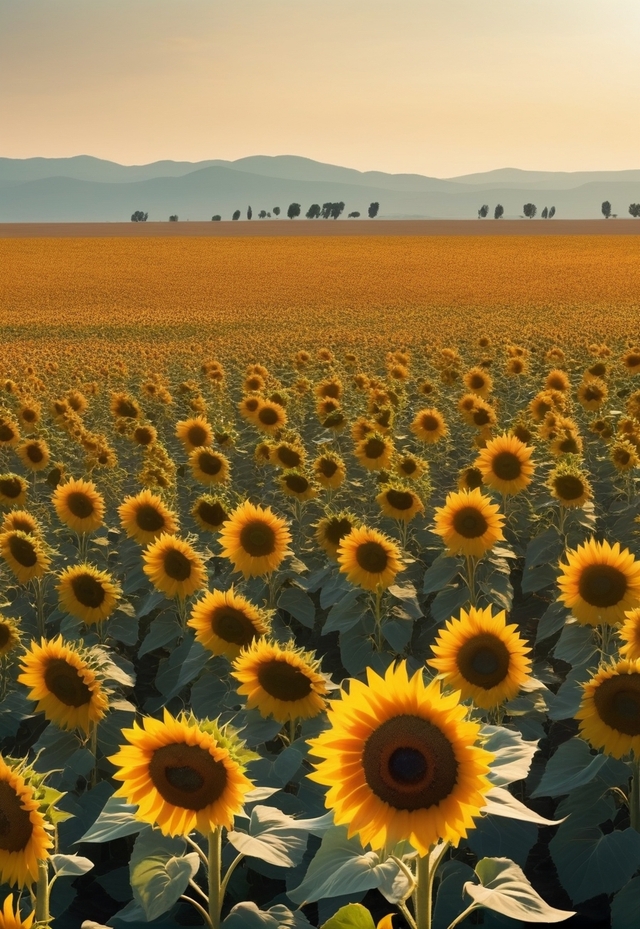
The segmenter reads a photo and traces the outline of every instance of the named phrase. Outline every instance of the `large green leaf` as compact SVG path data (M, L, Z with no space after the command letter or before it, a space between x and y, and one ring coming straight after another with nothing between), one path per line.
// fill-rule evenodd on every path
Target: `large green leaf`
M640 865L640 834L633 829L611 832L605 835L597 825L583 825L577 824L577 828L568 828L569 822L566 829L559 831L550 843L549 848L561 882L574 903L579 903L603 893L608 894L614 893L630 880Z
M360 904L349 904L339 909L335 915L322 925L321 929L375 929L375 925L372 917L370 913L365 907Z
M593 780L607 761L607 757L600 754L592 754L588 744L578 736L561 744L547 763L546 769L538 786L532 794L533 798L549 796L553 797L566 795L575 788L586 784Z
M331 827L332 815L328 814L317 819L305 820L296 820L274 807L258 805L252 810L247 833L237 830L228 833L228 841L242 854L259 859L277 867L294 867L302 861L307 845L307 837L309 833L323 834Z
M616 894L611 905L611 929L636 929L640 924L640 877L635 877Z
M133 849L130 862L130 877L134 900L144 910L147 920L151 921L170 910L187 888L190 879L194 877L198 871L201 863L199 855L195 852L186 853L186 842L181 838L169 838L156 829L143 832L138 836Z
M83 842L102 843L121 837L137 833L150 828L134 817L138 806L127 804L121 797L110 797L93 825L78 839L77 843Z
M57 876L72 876L76 877L86 873L94 867L94 863L89 859L75 854L71 855L55 854L50 858L54 871Z
M552 826L559 825L563 820L552 820L544 817L530 809L514 797L507 789L495 787L486 793L486 803L482 810L483 813L517 820L543 826Z
M294 586L283 590L278 600L278 607L286 611L303 625L312 629L315 623L315 606L310 596L298 587Z
M582 625L576 622L568 622L563 628L559 639L554 649L554 658L563 660L573 667L587 665L597 650L597 645L595 641L594 629L589 626Z
M525 741L520 732L496 726L484 725L481 730L481 734L486 750L494 754L494 759L491 763L490 768L489 779L494 787L502 787L519 780L526 778L538 745L538 741Z
M311 925L302 912L293 912L282 904L271 907L268 911L261 910L252 902L243 902L234 906L222 924L225 929L312 929Z
M475 872L480 880L480 884L469 882L464 885L465 892L479 905L511 918L527 922L555 923L565 920L574 915L572 911L559 910L550 906L540 897L526 878L522 869L511 860L503 858L482 858L476 866Z
M434 593L443 589L454 579L461 569L462 563L462 559L447 556L443 554L439 556L427 570L424 576L423 589L423 593L427 594Z

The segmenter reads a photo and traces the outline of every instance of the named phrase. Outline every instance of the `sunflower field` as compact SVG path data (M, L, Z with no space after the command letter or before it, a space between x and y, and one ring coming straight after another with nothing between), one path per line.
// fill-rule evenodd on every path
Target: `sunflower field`
M135 320L124 311L144 282L146 240L127 245L138 253L114 284L129 292L109 317L106 273L124 245L100 242L104 257L73 297L69 284L87 256L73 239L48 291L39 275L64 248L59 241L0 242L13 268L0 288L5 355L0 395L0 929L206 926L210 929L443 929L556 924L634 929L640 922L640 341L633 337L633 299L620 281L615 315L597 292L589 318L551 294L594 258L590 243L567 241L555 264L539 240L498 246L509 259L500 300L485 295L472 312L468 284L495 245L483 240L469 258L455 309L444 315L442 277L460 260L460 242L429 246L440 255L431 305L401 315L388 302L378 324L362 302L351 317L336 295L319 322L290 282L286 314L273 315L274 280L264 278L263 305L239 321L201 303L186 323L180 310L154 316L154 293ZM507 295L518 260L541 275L539 303L511 313ZM263 240L203 245L201 275L226 256L265 248ZM164 272L186 301L194 284L175 257L188 246L171 239ZM633 279L626 240L605 243ZM324 239L327 280L345 259ZM277 241L301 262L313 243ZM413 243L402 259L410 269L427 245Z

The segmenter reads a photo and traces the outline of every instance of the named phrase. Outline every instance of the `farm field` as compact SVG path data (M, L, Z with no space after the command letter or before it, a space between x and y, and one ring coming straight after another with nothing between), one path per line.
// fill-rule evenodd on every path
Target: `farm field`
M640 266L635 235L300 237L100 237L0 238L0 335L5 349L0 375L0 879L14 893L11 903L57 929L200 925L229 929L440 929L517 926L521 921L625 929L640 906Z

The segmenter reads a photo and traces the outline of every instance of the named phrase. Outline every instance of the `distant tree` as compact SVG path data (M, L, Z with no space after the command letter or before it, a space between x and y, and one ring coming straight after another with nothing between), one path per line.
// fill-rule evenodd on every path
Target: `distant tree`
M248 206L247 211L247 220L251 220L252 218L252 210L251 206Z
M241 211L240 210L236 210L232 215L232 219L235 221L239 220L241 215Z
M262 219L266 218L267 214L267 213L264 209L260 211L258 215L259 218Z
M288 208L287 213L288 218L291 219L298 217L301 213L301 207L299 203L291 203Z
M504 213L504 208L501 204L497 204L494 211L494 219L499 219L503 217Z
M215 214L217 215L212 216L212 221L221 221L221 215L219 214Z
M148 218L148 213L141 211L135 211L131 217L131 222L146 222Z
M548 216L548 218L553 218L553 217L555 214L555 206L552 206L549 211Z
M489 206L485 204L478 211L478 218L485 218L488 214L489 210Z
M273 208L273 212L277 218L279 216L281 211L280 209L281 208L276 206L276 207Z
M604 201L601 206L601 211L605 219L610 218L612 211L611 205L609 201Z
M378 213L379 209L379 202L372 202L368 209L368 215L371 219L375 218Z
M548 215L548 208L545 206L541 213L541 218L546 219L547 219Z
M307 219L316 219L320 216L321 212L321 208L319 204L312 204L306 214L305 214Z
M330 202L328 202L323 204L321 212L321 216L324 220L330 218L333 204Z
M170 215L169 220L171 222L177 222L178 220L178 215L176 214L172 214L174 215Z
M269 212L267 212L267 218L271 218L271 213Z
M636 218L640 218L640 204L635 204L633 203L629 205L629 212L632 217Z
M338 202L332 204L331 208L331 212L330 214L332 219L336 220L341 214L344 210L345 206L344 202Z
M361 214L358 212L352 212L348 214L348 218L359 218Z
M532 203L528 203L523 206L523 210L524 216L530 219L535 217L537 210L536 206Z

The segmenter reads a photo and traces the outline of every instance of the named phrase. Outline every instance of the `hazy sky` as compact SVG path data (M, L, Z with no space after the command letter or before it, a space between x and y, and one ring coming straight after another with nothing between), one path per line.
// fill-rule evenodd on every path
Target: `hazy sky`
M255 154L295 154L365 170L420 173L442 177L508 166L544 170L640 169L640 0L0 0L0 157L94 155L132 165L167 158L178 160L232 159Z

